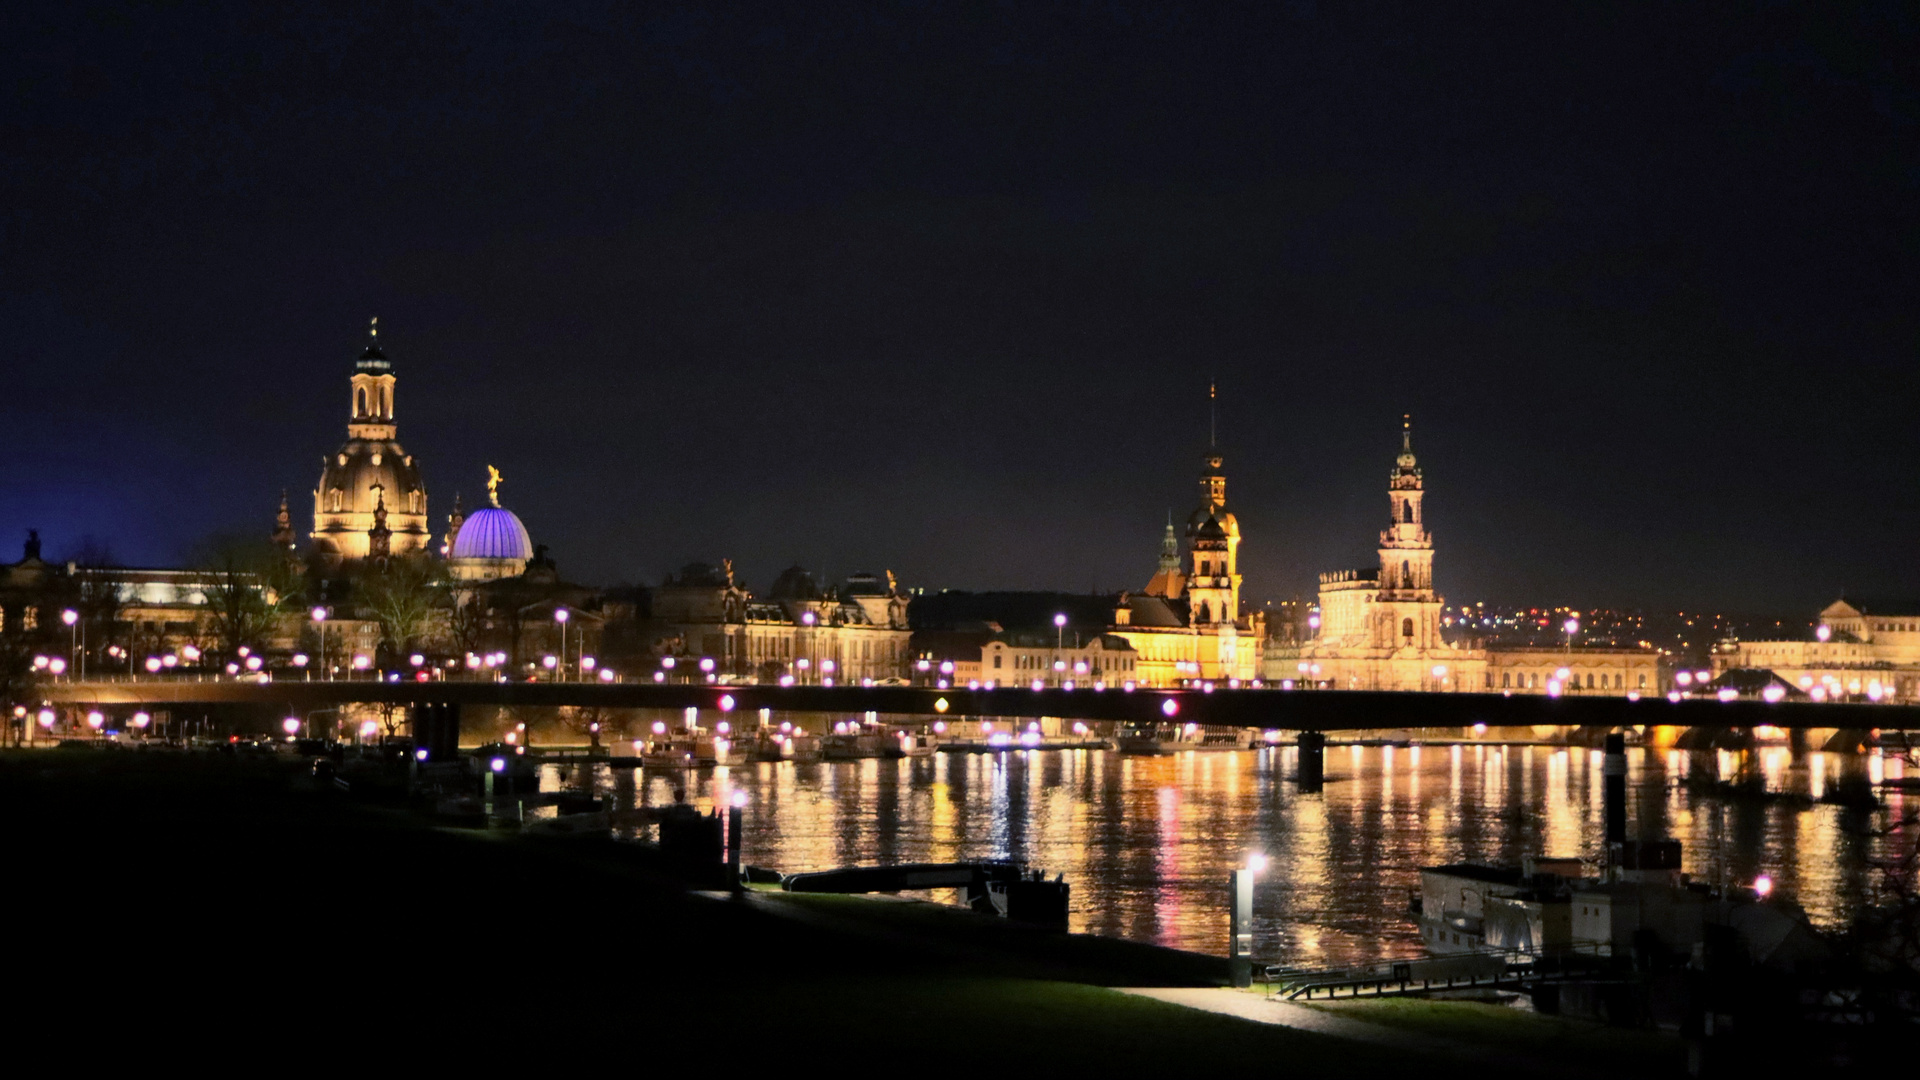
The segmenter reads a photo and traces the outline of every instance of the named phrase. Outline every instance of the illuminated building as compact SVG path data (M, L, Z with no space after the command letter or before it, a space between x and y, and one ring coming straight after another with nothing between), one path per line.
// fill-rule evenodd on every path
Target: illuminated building
M1411 449L1410 420L1403 423L1402 448L1388 477L1390 524L1380 533L1378 568L1330 572L1320 575L1318 631L1301 647L1269 649L1264 674L1268 680L1292 680L1339 689L1452 691L1485 689L1487 658L1485 651L1452 644L1442 634L1443 599L1434 588L1434 543L1424 523L1424 475Z
M1920 698L1920 603L1842 598L1822 609L1814 634L1807 640L1729 641L1715 647L1711 664L1715 675L1731 669L1758 669L1771 671L1817 700L1911 701Z
M851 574L840 587L821 587L805 569L792 566L778 577L764 599L758 599L736 580L730 561L719 567L692 563L650 592L650 614L641 628L641 648L654 655L713 660L714 675L731 680L774 682L788 676L801 683L821 683L830 679L839 684L904 679L908 673L910 632L907 619L908 596L888 572L885 581L869 573Z
M350 378L351 410L347 441L326 460L314 496L313 553L328 565L426 550L429 541L426 491L415 461L396 440L394 401L396 379L391 362L377 344L377 322Z
M1211 445L1204 457L1200 478L1201 502L1186 520L1187 561L1183 569L1172 521L1167 525L1157 569L1142 592L1118 596L1108 633L1131 646L1134 680L1143 685L1171 685L1186 681L1250 681L1258 676L1266 627L1265 612L1241 612L1240 597L1243 580L1237 561L1241 535L1236 515L1228 508L1222 455Z

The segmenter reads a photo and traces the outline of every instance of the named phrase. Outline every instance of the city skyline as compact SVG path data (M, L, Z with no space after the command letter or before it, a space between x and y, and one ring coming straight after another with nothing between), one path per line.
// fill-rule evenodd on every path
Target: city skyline
M487 462L515 477L509 499L573 578L653 582L689 560L731 557L755 583L796 562L830 573L888 568L928 588L1139 588L1151 574L1164 513L1185 511L1206 433L1205 383L1217 377L1252 604L1310 594L1318 572L1366 562L1398 416L1419 424L1447 600L1798 614L1846 594L1911 594L1920 502L1879 478L1911 455L1912 89L1890 64L1911 32L1861 13L1816 24L1801 13L1537 12L1531 19L1336 12L1300 6L1132 19L1023 9L965 28L908 12L889 22L833 10L688 16L663 7L636 21L583 7L514 25L401 10L350 31L216 14L46 25L19 37L7 271L0 287L15 382L5 413L16 465L0 488L0 528L40 528L54 552L93 534L129 563L167 563L211 530L259 527L284 488L299 499L338 422L338 378L374 314L410 386L398 420L424 465L436 530L457 490L476 506Z

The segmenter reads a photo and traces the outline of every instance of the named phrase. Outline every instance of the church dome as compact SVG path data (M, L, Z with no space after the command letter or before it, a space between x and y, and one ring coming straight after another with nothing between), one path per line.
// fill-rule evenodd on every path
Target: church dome
M516 514L503 508L491 506L475 511L462 522L452 547L451 559L510 559L524 561L534 558L534 550L528 531Z

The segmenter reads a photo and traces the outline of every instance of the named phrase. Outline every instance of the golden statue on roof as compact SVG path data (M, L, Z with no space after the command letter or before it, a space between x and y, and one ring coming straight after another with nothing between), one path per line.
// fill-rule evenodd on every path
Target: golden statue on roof
M491 465L487 465L489 476L487 487L488 494L491 504L495 507L499 507L498 490L503 478L498 469Z

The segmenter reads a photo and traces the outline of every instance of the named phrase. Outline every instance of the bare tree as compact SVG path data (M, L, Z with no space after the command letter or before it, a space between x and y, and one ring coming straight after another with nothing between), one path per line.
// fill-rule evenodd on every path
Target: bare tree
M269 639L276 619L304 596L306 583L300 567L290 562L283 552L267 541L222 535L205 542L194 555L195 580L201 594L201 622L216 653L232 657L242 647L259 648Z
M367 568L359 583L359 602L380 625L383 644L393 656L402 655L427 636L437 611L448 606L450 595L442 565L422 554L395 557Z

